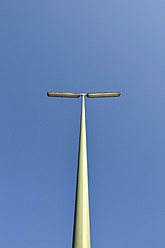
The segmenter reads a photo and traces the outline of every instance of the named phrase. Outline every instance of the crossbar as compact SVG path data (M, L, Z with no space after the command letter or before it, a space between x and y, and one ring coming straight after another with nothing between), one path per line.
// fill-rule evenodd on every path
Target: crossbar
M56 92L47 92L47 96L50 97L59 97L74 98L79 98L81 96L85 96L89 98L93 98L108 97L118 97L120 96L120 92L106 92L90 93L85 94L83 93L84 94L80 93L72 93Z

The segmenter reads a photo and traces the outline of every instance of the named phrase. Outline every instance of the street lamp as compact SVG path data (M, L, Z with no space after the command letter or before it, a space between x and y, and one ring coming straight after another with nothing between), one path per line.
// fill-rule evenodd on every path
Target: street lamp
M72 93L52 92L48 92L47 95L49 97L58 97L77 98L82 97L81 112L81 119L80 130L79 143L78 166L77 173L76 196L75 203L74 226L73 233L72 248L90 248L91 246L90 235L90 227L89 206L89 201L88 182L88 178L87 155L86 132L85 109L85 97L91 98L108 97L118 97L120 96L120 92L114 92L92 93L83 94L77 93Z

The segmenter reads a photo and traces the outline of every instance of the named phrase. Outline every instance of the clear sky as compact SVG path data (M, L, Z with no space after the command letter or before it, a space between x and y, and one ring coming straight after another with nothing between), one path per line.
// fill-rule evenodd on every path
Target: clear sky
M121 98L95 99L86 99L87 132L90 200L91 224L91 239L93 248L165 248L165 134L165 100L164 96L165 88L165 0L127 0L123 1L109 0L88 0L82 1L68 0L14 0L0 0L0 87L1 91L0 106L0 248L62 248L71 247L72 235L79 132L81 99L65 99L49 98L45 95L47 91L81 92L121 91Z

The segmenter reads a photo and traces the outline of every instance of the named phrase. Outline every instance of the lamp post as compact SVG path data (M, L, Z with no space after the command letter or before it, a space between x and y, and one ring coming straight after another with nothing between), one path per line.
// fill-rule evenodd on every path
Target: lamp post
M48 92L47 95L50 97L62 97L77 98L81 97L82 98L81 109L81 122L80 126L79 147L78 162L77 177L76 192L75 207L74 222L73 237L72 244L72 248L90 248L91 246L90 235L90 226L89 203L88 180L87 154L86 133L85 107L85 97L91 98L108 97L119 97L121 93L117 92L92 93L83 94L75 93Z

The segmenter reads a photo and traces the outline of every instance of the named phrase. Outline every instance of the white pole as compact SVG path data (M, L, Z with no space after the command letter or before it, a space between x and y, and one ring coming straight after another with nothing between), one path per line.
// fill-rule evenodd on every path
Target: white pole
M85 110L85 101L84 96L82 96L82 100L81 119L80 133L79 146L78 166L77 177L76 197L75 206L74 226L73 235L73 239L72 248L89 248L91 247L90 236L90 226L89 207L89 203L88 182L88 178L87 157L87 152L86 135L86 131Z

